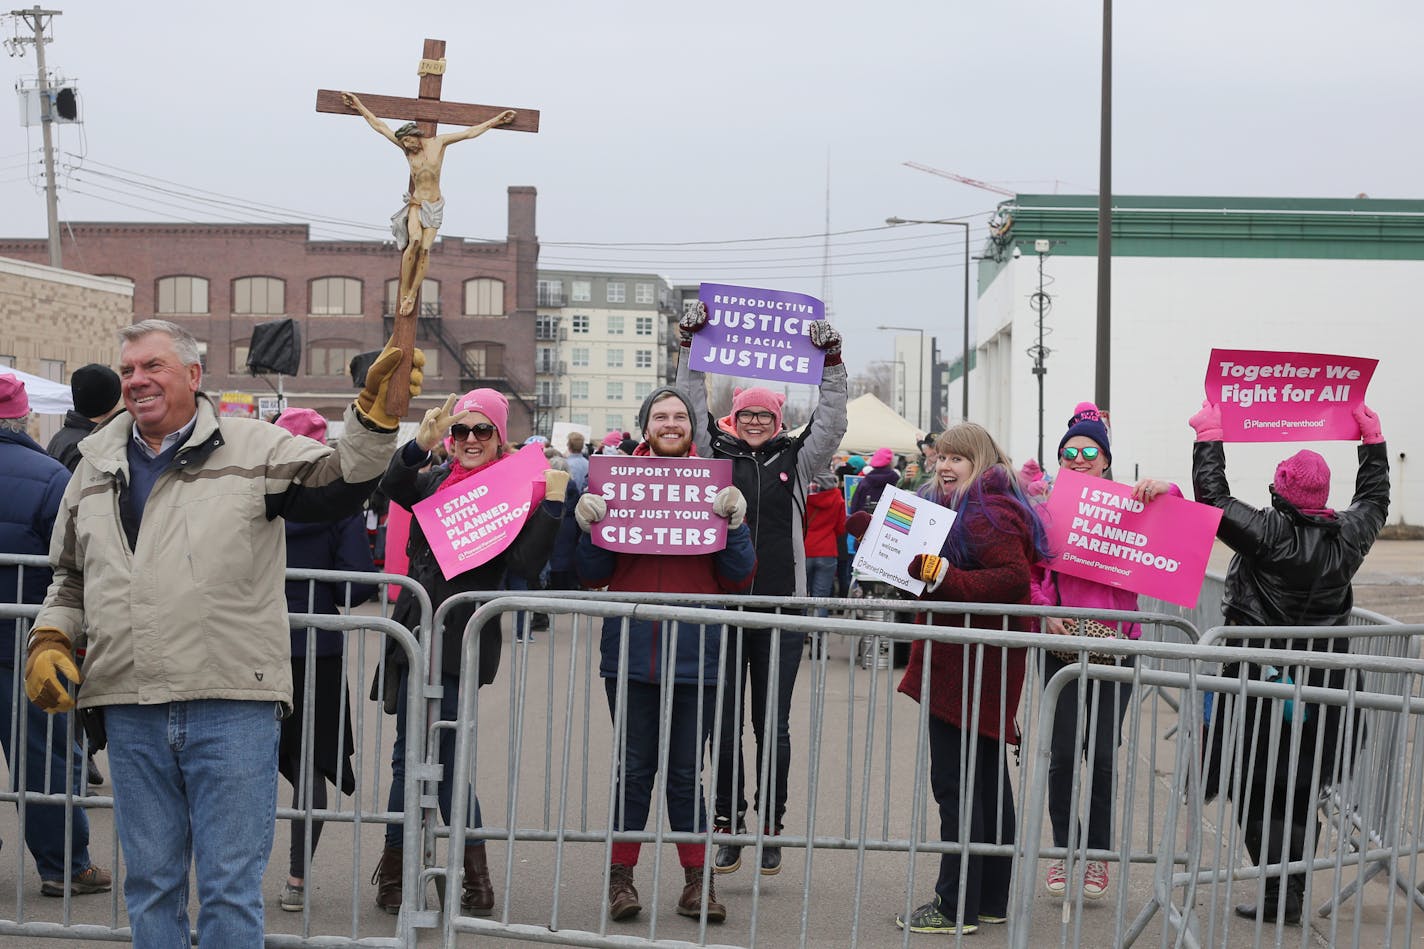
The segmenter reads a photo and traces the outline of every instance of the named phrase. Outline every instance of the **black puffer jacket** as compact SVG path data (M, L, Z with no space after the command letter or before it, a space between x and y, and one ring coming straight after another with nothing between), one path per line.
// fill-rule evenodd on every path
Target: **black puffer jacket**
M1257 509L1231 496L1226 477L1222 442L1197 442L1193 452L1193 483L1196 501L1218 507L1224 512L1216 535L1235 552L1226 577L1223 606L1228 622L1238 625L1271 626L1343 626L1353 605L1351 581L1386 521L1389 499L1389 468L1385 444L1360 445L1355 495L1349 508L1330 517L1306 515L1281 499L1273 497L1273 509Z

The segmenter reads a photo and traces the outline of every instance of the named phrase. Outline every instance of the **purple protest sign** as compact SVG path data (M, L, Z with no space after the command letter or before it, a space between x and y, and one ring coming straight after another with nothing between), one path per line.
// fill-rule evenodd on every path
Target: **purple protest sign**
M680 555L704 554L721 550L726 546L727 520L711 512L716 493L732 483L732 462L724 459L599 456L590 458L588 490L601 496L607 504L607 515L592 526L591 539L594 545L614 552Z
M707 306L708 324L693 337L689 356L691 368L704 372L766 380L820 385L825 356L809 339L811 323L824 318L824 303L806 294L738 286L702 283L698 298Z
M1360 427L1352 412L1363 400L1378 360L1358 357L1291 352L1212 349L1204 386L1207 398L1220 406L1225 442L1259 442L1335 440L1354 441L1360 437Z

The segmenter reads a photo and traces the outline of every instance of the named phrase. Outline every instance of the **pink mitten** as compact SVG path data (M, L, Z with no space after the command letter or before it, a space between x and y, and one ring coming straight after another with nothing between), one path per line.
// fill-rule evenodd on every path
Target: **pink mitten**
M1221 415L1219 406L1204 399L1201 409L1189 419L1189 424L1197 432L1197 442L1224 440L1224 433L1222 428Z
M1384 442L1379 417L1366 405L1362 403L1354 409L1353 414L1359 425L1362 444L1378 444Z

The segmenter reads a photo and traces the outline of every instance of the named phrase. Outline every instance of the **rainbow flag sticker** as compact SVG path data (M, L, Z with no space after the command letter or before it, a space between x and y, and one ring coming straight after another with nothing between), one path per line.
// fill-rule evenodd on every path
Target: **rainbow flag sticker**
M885 519L886 526L908 536L910 532L915 513L914 507L897 499L891 501Z

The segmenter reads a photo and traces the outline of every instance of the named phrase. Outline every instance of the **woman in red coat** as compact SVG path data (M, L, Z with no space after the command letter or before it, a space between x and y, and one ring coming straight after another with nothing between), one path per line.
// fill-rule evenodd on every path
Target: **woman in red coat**
M1015 814L1004 746L1020 741L1015 719L1022 691L1026 658L1024 649L940 644L928 649L924 641L916 641L899 690L920 702L926 652L930 653L928 730L931 786L939 807L943 841L959 840L961 799L967 804L969 841L1001 844L1014 842ZM936 444L939 457L934 478L920 494L958 512L940 556L920 555L911 562L910 575L927 583L920 599L972 603L1029 604L1033 564L1048 557L1043 527L1023 496L1009 460L982 426L966 422L945 431ZM967 856L963 903L959 902L962 854L943 854L934 898L897 923L918 933L973 933L981 922L1003 923L1007 914L1012 858ZM970 616L971 626L992 629L1005 629L1004 617ZM963 628L964 616L933 614L933 624ZM1028 630L1026 619L1008 618L1008 629ZM970 771L961 774L962 754Z

